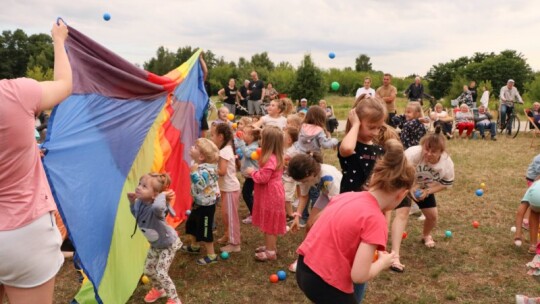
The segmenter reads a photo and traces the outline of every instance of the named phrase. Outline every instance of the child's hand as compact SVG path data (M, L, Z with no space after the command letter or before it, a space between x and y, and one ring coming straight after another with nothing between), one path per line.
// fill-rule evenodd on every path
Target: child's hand
M196 172L198 169L198 165L199 164L195 163L190 167L191 172Z
M293 221L290 227L290 231L293 233L297 232L298 230L299 232L299 218L300 217L296 216Z
M251 176L252 174L255 170L253 167L250 167L246 168L244 172L248 175Z
M393 252L389 253L385 251L379 251L378 254L378 262L381 263L384 269L388 268L392 265L393 259L394 259L396 255L395 252L391 251Z
M166 191L164 191L166 197L166 201L168 202L176 200L175 199L175 194L174 190L170 189Z
M351 123L352 126L360 126L360 120L357 114L355 109L351 109L349 112L348 119Z
M127 193L128 201L129 199L130 204L133 204L135 202L136 198L136 194L132 192L133 193Z

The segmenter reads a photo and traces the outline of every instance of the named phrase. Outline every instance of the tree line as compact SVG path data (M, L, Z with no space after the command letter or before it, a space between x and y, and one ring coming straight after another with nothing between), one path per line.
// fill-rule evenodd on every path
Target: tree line
M260 79L271 82L278 91L287 94L293 99L306 98L311 101L317 101L328 93L354 97L356 90L363 85L363 79L369 76L372 80L372 87L376 88L382 84L383 71L373 70L369 55L361 54L355 59L354 67L322 69L317 66L310 54L305 54L299 66L295 67L289 62L274 63L266 52L254 54L249 58L241 57L236 61L229 61L207 49L203 54L209 70L209 80L213 94L226 85L231 77L237 80L237 86L241 86L252 70L257 70ZM429 93L438 99L443 98L449 100L457 97L461 92L462 86L472 80L476 81L480 90L485 86L496 95L509 78L514 79L518 88L528 100L540 100L540 80L539 73L534 73L523 54L513 50L506 50L499 53L476 53L469 57L462 57L434 65L430 69L423 77L423 82ZM53 49L51 36L44 34L35 34L28 36L21 28L14 31L3 31L0 37L0 78L30 77L39 80L53 79ZM160 45L155 55L143 64L144 69L159 75L165 74L190 58L197 48L190 46L179 47L175 52ZM393 77L393 85L402 93L417 75L410 75L406 77ZM330 88L333 81L340 84L339 89L335 91Z

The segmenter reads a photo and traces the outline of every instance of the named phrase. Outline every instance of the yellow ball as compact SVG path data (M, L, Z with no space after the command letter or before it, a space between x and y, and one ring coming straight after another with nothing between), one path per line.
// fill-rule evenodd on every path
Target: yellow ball
M147 284L150 282L149 278L145 275L143 275L141 279L141 282L146 285Z
M232 126L233 129L237 129L237 123L233 123Z
M485 188L486 184L485 186L485 183L481 183L480 186L481 188Z
M260 159L259 158L259 154L255 151L251 153L251 159L256 160Z
M234 115L231 113L230 112L227 116L228 119L232 121L234 119Z

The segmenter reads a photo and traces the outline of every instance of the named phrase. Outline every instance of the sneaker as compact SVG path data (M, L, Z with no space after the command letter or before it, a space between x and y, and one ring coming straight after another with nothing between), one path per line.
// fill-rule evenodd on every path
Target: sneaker
M306 227L307 223L307 220L306 220L302 218L300 218L299 223L299 227L302 228Z
M239 252L241 251L241 247L242 246L238 245L229 244L225 246L220 248L220 251L223 252L229 252L227 253L235 252Z
M409 215L413 215L420 214L421 212L421 211L417 204L415 203L413 203L409 212Z
M218 258L217 255L213 258L212 258L208 255L204 257L198 260L197 259L197 264L202 266L211 264L216 263L218 262Z
M161 298L166 296L166 294L165 290L159 290L155 288L152 288L146 295L143 300L147 303L152 303L156 301Z
M418 218L419 221L424 221L426 218L424 214L423 214L419 217Z
M290 272L296 273L294 272L296 272L297 264L297 260L296 260L291 264L290 264L288 268Z
M185 245L181 247L181 251L184 252L193 254L197 254L200 253L200 247L196 248L190 245Z
M247 224L251 224L252 222L252 216L251 215L247 216L244 220L243 218L242 223Z
M493 141L497 141L496 137L491 137L492 142Z
M182 304L181 300L180 299L176 300L172 299L173 298L168 298L167 302L165 303L168 304Z

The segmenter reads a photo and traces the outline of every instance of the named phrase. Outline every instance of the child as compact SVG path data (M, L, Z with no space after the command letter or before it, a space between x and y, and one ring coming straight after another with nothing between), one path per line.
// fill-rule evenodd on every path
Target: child
M358 303L353 294L353 283L362 283L374 278L377 274L391 265L394 254L385 252L385 245L387 241L387 228L383 212L394 209L408 192L414 182L414 169L404 156L402 145L396 140L389 140L385 146L387 154L375 165L368 192L343 193L335 197L321 213L297 251L299 255L296 278L300 288L309 299L316 303ZM377 261L373 262L375 251L379 251Z
M383 149L379 146L373 143L373 140L379 136L386 116L386 108L380 100L376 98L365 98L358 101L354 108L349 112L348 119L346 126L346 134L342 141L338 146L338 157L340 165L342 169L343 176L340 187L340 193L355 191L363 191L366 184L377 159L383 154Z
M227 124L222 123L215 126L211 133L211 139L220 150L219 154L218 169L219 181L218 179L219 188L221 192L222 209L222 218L225 227L224 236L217 240L218 243L226 246L220 248L220 251L233 252L241 252L240 227L238 213L238 206L240 190L240 184L236 174L236 156L233 147L233 135L231 127Z
M201 242L206 250L206 256L198 260L196 264L205 265L217 262L217 256L214 251L212 227L214 222L215 206L216 200L220 193L218 185L217 164L219 156L219 151L216 145L210 140L200 137L190 149L190 156L195 163L191 168L191 194L193 198L193 203L191 213L188 218L186 224L186 233L187 237L186 244L181 248L183 252L194 253L200 253L200 247L194 242Z
M406 108L405 113L401 115L397 115L393 117L393 123L401 129L400 137L402 142L405 149L407 149L412 146L418 145L421 139L426 133L426 128L423 124L429 121L423 118L422 109L420 103L416 102L409 102Z
M252 125L256 128L262 128L266 126L275 126L281 129L285 128L287 122L286 118L281 115L286 109L287 106L284 100L272 100L267 108L267 115L263 116L260 120Z
M529 208L529 204L523 200L517 210L516 219L516 231L514 235L514 244L519 247L522 245L522 228L526 229L530 228L528 218L531 216L528 214ZM540 154L538 154L529 165L526 173L526 177L527 187L530 187L534 182L540 178Z
M478 115L479 116L475 117L474 116L475 126L479 131L482 139L485 139L485 129L488 129L490 132L490 138L492 141L496 141L496 122L491 121L492 117L488 110L487 112L483 105L482 105L478 107Z
M529 222L530 244L528 251L529 254L535 254L537 249L538 241L538 228L540 220L540 182L536 181L529 187L522 199L522 204L526 204L529 205L530 211Z
M212 127L214 127L219 124L223 123L229 125L231 125L231 123L228 118L229 113L229 109L227 107L223 106L221 107L220 107L217 113L217 119L212 122Z
M309 152L320 152L322 148L333 148L338 145L338 140L335 138L327 138L325 127L326 123L326 115L323 109L318 106L311 106L308 111L301 127L298 140L295 144L295 146L299 151L304 153Z
M253 202L253 196L254 182L250 175L246 174L246 168L252 168L259 169L258 161L252 158L252 153L257 151L259 147L260 130L251 126L244 127L243 140L238 141L238 148L242 153L241 168L241 172L244 177L244 183L242 189L242 197L248 208L249 214L246 218L241 221L245 224L251 224L252 220Z
M283 181L285 193L285 203L287 218L287 222L294 219L293 214L293 210L292 203L293 203L297 187L297 182L288 175L288 166L289 162L295 155L299 153L297 149L294 147L294 143L298 140L298 129L287 127L284 132L284 149L285 147L284 156L285 164L283 176Z
M264 234L265 245L256 249L255 259L262 262L277 259L277 236L285 234L286 230L285 201L284 188L282 182L282 176L284 163L283 154L283 133L279 128L270 126L263 129L261 142L262 150L259 163L260 167L257 171L253 168L246 169L246 173L252 177L255 183L254 192L253 225L259 227Z
M316 152L307 154L302 153L295 156L289 161L288 173L296 182L300 183L301 193L306 194L311 186L317 187L320 193L312 209L309 217L307 233L318 213L325 208L331 198L339 194L339 185L341 184L342 176L341 172L333 166L327 164L323 164L323 159L321 153ZM299 225L299 219L305 207L307 200L301 200L297 210L294 214L294 221L291 225L291 230L294 231L298 229ZM296 272L297 260L288 267L291 272Z
M469 110L469 106L464 103L460 105L460 111L456 112L455 119L456 117L456 127L458 128L460 137L470 137L474 129L474 119L473 115ZM467 132L465 136L462 136L463 132L466 128Z
M422 138L419 146L415 146L406 150L405 154L408 160L416 169L416 178L417 186L411 190L411 195L417 203L426 219L424 223L422 241L426 247L431 248L435 247L435 243L431 235L432 228L435 228L438 216L436 199L434 194L444 190L453 185L454 177L454 165L452 160L446 152L446 139L442 134L441 128L437 127L434 133L429 134ZM405 266L400 263L399 257L402 235L405 229L408 219L411 201L407 196L396 208L396 216L392 224L392 250L396 253L392 265L391 270L398 272L403 272Z
M430 113L430 117L434 122L432 126L437 127L439 124L442 128L443 133L449 140L454 137L452 136L453 118L449 116L447 112L443 110L443 107L441 103L437 103L434 108L434 109L435 110Z
M175 230L167 224L165 220L167 213L170 208L167 203L166 193L164 191L170 186L170 178L168 174L149 173L140 178L139 183L134 193L128 193L127 196L130 203L130 208L131 212L136 219L136 224L150 243L150 247L145 264L144 274L150 278L153 286L144 298L145 302L149 303L153 302L162 297L168 296L167 304L182 304L177 294L175 286L168 274L169 268L174 258L175 253L182 245Z
M286 128L293 128L299 130L300 130L302 123L304 118L297 114L292 114L294 115L288 115L287 117L287 121Z

